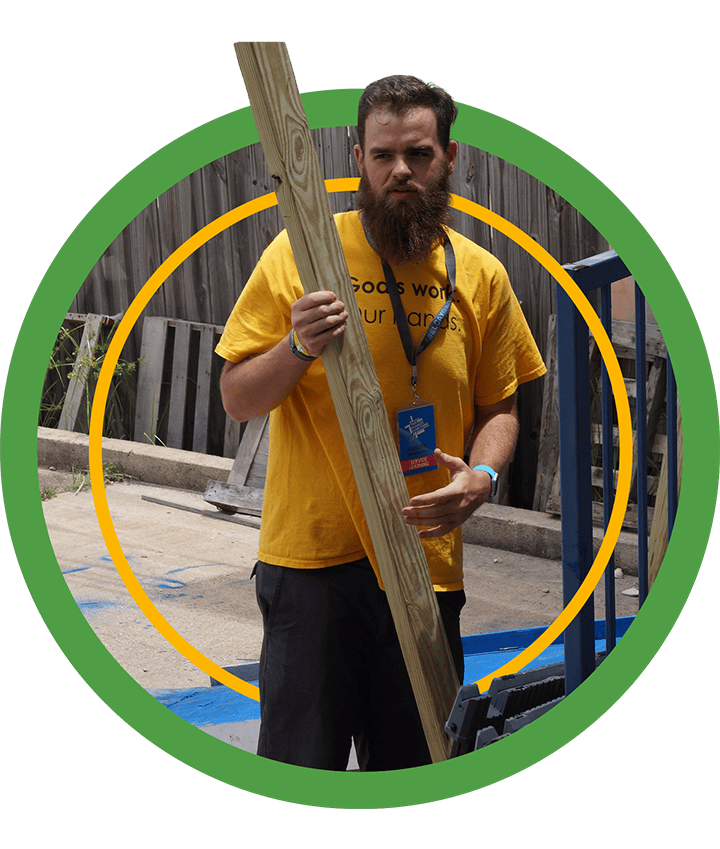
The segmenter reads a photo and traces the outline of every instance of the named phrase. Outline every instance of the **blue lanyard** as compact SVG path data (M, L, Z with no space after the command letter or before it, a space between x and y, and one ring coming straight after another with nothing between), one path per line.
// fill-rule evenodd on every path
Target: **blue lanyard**
M417 397L416 389L417 381L417 357L429 347L447 316L451 307L454 295L456 276L456 262L454 250L447 234L444 241L446 271L450 287L450 292L446 301L431 323L425 335L417 349L413 347L411 334L394 273L386 260L380 257L394 312L396 322L407 360L412 369L412 381L413 395ZM378 253L377 248L369 233L363 224L366 237L372 248Z

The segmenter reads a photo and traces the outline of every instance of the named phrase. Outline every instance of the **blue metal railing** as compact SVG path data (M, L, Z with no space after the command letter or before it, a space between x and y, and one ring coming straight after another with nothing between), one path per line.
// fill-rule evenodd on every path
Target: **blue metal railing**
M593 558L593 545L589 347L589 328L564 288L557 286L557 314L563 582L564 605L568 604L591 569ZM636 414L639 605L646 600L648 589L647 401L646 396L646 303L640 288L635 286L636 369ZM601 320L612 342L612 306L611 283L630 276L628 269L613 250L564 267L585 295L599 290ZM565 677L567 694L576 688L595 668L594 601L592 595L565 631ZM604 521L607 528L615 493L613 401L609 377L604 362L601 368L602 449ZM667 374L668 535L671 531L677 505L677 478L676 387L668 357ZM616 643L616 625L614 560L612 556L604 573L606 650L611 651Z

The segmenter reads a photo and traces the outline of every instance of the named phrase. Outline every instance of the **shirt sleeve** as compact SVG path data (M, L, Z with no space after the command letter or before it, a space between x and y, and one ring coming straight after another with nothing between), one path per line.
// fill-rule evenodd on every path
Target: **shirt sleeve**
M487 314L481 325L481 357L475 387L475 400L478 405L485 406L497 403L513 394L521 384L545 374L546 369L539 351L518 301L512 289L505 270L500 265L500 269L493 277Z

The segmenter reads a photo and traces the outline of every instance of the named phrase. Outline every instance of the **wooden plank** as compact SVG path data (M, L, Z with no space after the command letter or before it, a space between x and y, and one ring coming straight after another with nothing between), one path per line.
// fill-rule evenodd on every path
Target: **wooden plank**
M252 462L246 481L246 486L264 489L267 473L269 458L269 425L266 426Z
M533 510L545 511L559 459L559 417L557 397L558 374L557 367L557 338L556 315L550 315L548 321L547 342L545 356L547 372L543 379L544 385L543 402L541 418L537 472L533 504Z
M612 341L614 350L619 358L634 359L636 346L635 325L634 321L624 321L614 320L612 324ZM646 324L646 358L651 361L658 357L667 358L667 350L660 330L656 325Z
M100 341L100 329L103 322L103 316L89 313L84 323L83 333L74 365L68 385L58 426L63 430L73 431L76 426L82 403L86 396L86 389L90 372L90 363Z
M263 490L256 488L252 488L234 484L217 481L209 481L207 485L204 500L226 511L233 512L237 511L251 515L260 516L262 512L263 498Z
M648 453L659 453L664 454L667 436L661 446L657 439L657 429L662 411L665 405L666 385L666 372L665 368L666 360L658 355L652 363L647 379L646 386L646 433ZM637 435L634 432L633 445L633 462L631 486L631 491L636 493L637 481L638 453Z
M139 370L136 413L134 433L134 441L154 443L158 419L168 321L166 318L149 316L144 319L141 353L142 363Z
M655 432L652 443L648 440L649 444L649 453L659 454L662 455L666 451L667 437L665 434ZM598 422L591 424L591 437L594 444L601 446L603 442L602 435L602 426ZM618 428L613 426L613 446L618 448L619 442L619 433Z
M560 476L557 472L553 479L553 488L547 500L545 512L555 515L561 515L560 492ZM637 532L638 526L638 509L637 504L629 503L623 518L622 529L624 530ZM604 527L604 507L602 502L592 502L592 519L594 527ZM656 508L648 507L648 518L651 522ZM594 478L593 485L602 485L601 475Z
M228 476L228 483L242 486L245 485L256 453L265 432L270 414L266 414L248 421L232 468Z
M223 448L223 457L235 457L241 437L241 424L235 421L229 416L225 415L225 422Z
M198 356L197 385L193 430L193 451L203 453L208 449L208 425L212 379L212 360L215 341L215 328L211 325L202 325L200 329L200 339Z
M668 546L668 472L667 465L668 459L666 454L663 458L660 475L654 515L650 528L648 551L648 585L650 589L656 579ZM681 488L683 456L683 436L681 411L678 404L677 417L677 464L678 474L677 478L678 496Z
M259 529L261 525L257 521L236 516L228 516L188 505L157 498L146 495L142 495L141 500L160 505L198 514L210 518L223 518L228 521Z
M172 373L171 379L167 445L172 448L182 448L185 419L185 408L187 389L190 342L190 325L184 322L177 322L175 326L175 334L173 348Z
M418 533L404 522L401 511L409 499L359 312L350 308L348 326L341 343L332 343L323 354L323 362L370 531L372 542L433 762L448 758L449 741L443 730L459 687ZM306 291L333 290L347 304L354 303L354 294L342 250L287 52L282 43L239 43L235 46L270 172L277 180L277 195L300 276Z

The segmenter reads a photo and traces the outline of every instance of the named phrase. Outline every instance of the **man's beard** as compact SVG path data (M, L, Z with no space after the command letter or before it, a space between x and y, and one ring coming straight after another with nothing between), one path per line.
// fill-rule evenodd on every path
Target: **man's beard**
M373 191L366 174L362 175L355 204L362 213L362 219L380 255L391 264L417 264L427 259L438 242L444 239L445 233L442 225L449 225L451 218L450 209L449 168L443 163L441 173L436 182L421 191L411 180L393 183L390 190L404 184L417 190L411 197L403 200L394 200L385 188L378 194Z

